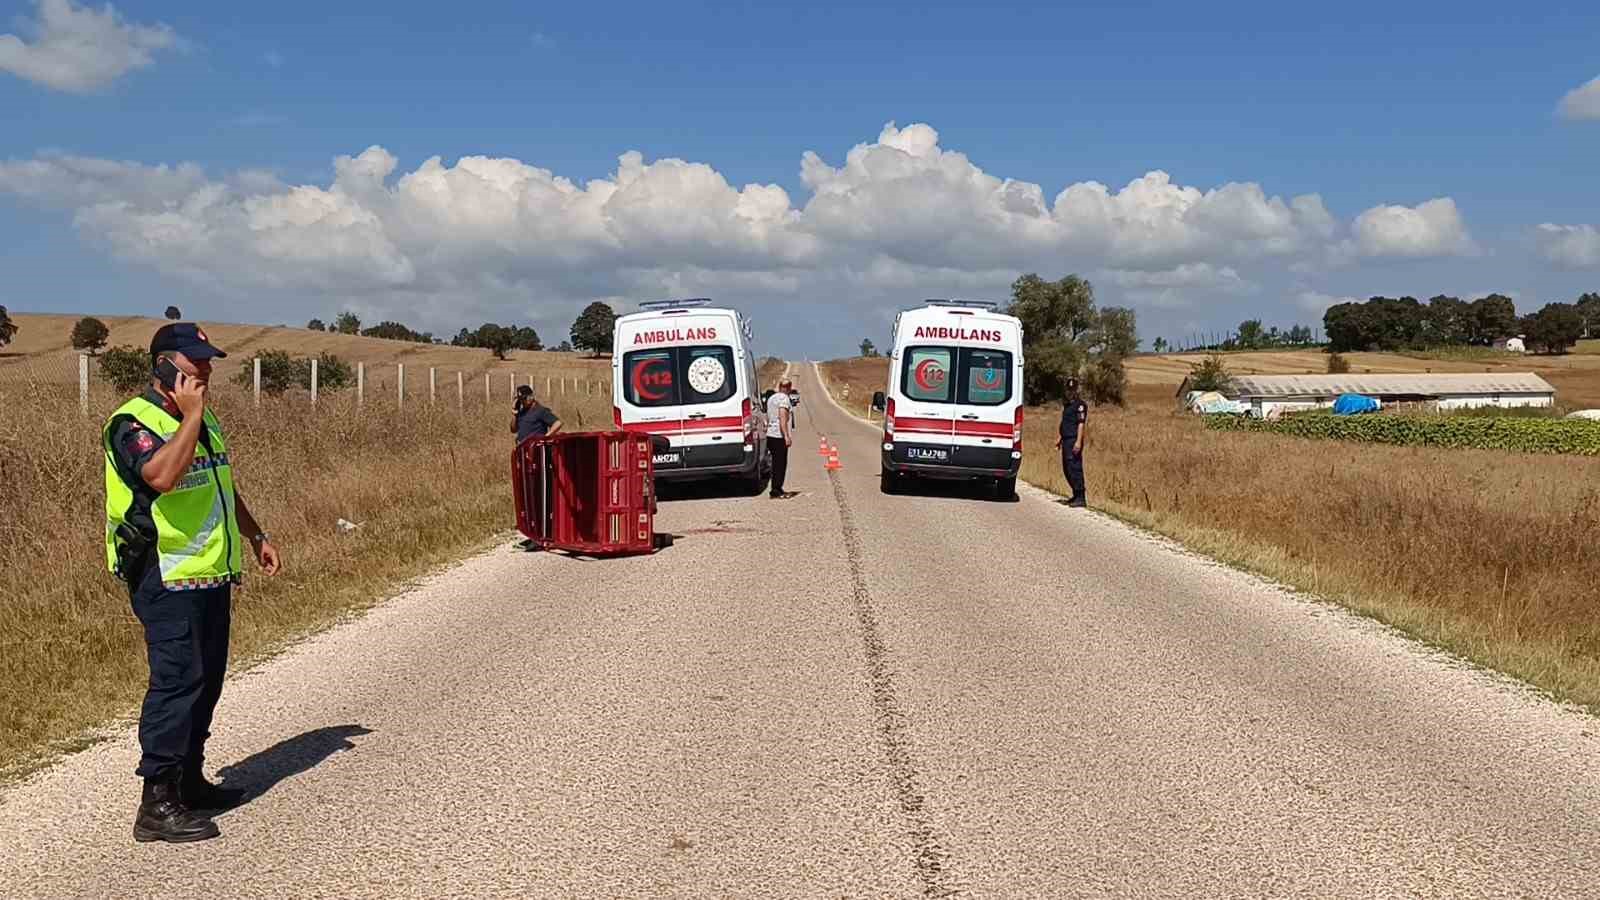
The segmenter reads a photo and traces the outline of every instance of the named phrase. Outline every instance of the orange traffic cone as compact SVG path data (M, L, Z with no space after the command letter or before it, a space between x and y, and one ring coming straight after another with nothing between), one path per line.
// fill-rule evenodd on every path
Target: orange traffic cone
M827 462L824 468L828 471L835 471L842 468L838 454L837 445L830 447Z
M828 452L828 441L826 436L819 436L819 455L826 456Z

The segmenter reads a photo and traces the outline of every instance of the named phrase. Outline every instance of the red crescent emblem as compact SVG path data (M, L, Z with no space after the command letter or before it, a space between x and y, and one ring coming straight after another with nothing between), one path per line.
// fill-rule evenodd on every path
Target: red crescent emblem
M936 359L926 359L917 365L914 371L914 378L918 386L925 390L933 390L939 388L944 383L944 372L942 367Z
M1002 380L998 369L989 368L976 372L976 384L981 389L990 390L997 389L1000 385Z
M671 380L670 371L665 369L668 361L664 359L647 359L634 364L630 379L635 395L646 401L657 401L665 399L668 395L666 390L652 390L654 385L670 386ZM656 368L664 369L659 375L649 375L650 370Z

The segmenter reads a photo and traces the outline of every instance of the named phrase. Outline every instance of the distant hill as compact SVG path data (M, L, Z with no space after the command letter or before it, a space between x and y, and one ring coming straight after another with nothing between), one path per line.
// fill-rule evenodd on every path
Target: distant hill
M316 331L291 327L199 322L202 328L230 357L217 363L218 374L226 379L256 351L280 348L296 355L336 354L351 364L365 362L370 370L405 363L410 383L413 371L423 378L429 366L439 369L441 381L459 371L480 380L485 372L502 372L541 377L577 377L592 381L608 381L610 358L594 359L579 353L512 351L506 361L496 360L490 350L423 344ZM0 349L0 381L26 377L48 382L74 382L77 376L77 355L69 340L71 329L83 314L11 314L19 329L12 343ZM127 344L146 348L152 335L165 321L161 319L128 316L97 316L111 331L107 346ZM558 343L566 335L553 336Z

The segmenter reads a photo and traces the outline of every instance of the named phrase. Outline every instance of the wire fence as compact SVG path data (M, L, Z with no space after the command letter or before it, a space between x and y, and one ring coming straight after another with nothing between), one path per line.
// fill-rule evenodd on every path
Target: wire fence
M527 385L547 404L582 398L609 398L612 392L611 380L565 369L541 371L536 365L525 371L502 369L468 371L463 369L395 363L354 363L351 382L331 388L319 368L319 360L312 359L310 384L281 388L262 378L260 358L238 362L231 373L220 372L213 377L210 389L213 394L257 404L270 400L304 403L312 407L324 406L337 397L341 411L352 402L357 409L422 405L456 407L509 403L520 386ZM75 398L84 413L100 410L133 392L117 385L104 373L97 358L86 355L51 354L26 357L0 357L0 399L10 395L67 401ZM251 373L248 378L238 379L239 370Z

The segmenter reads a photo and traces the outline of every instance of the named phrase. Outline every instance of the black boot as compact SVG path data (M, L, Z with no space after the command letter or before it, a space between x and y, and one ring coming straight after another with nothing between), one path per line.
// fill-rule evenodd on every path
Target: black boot
M218 827L208 818L193 812L182 803L177 780L169 779L145 781L142 801L137 813L134 829L134 840L141 842L161 841L177 843L198 841L216 837L220 834Z
M179 782L180 797L184 805L193 810L226 810L234 808L243 802L247 794L246 790L225 788L209 783L199 770L190 771L186 768Z

